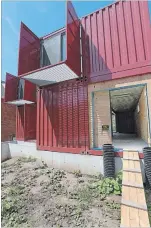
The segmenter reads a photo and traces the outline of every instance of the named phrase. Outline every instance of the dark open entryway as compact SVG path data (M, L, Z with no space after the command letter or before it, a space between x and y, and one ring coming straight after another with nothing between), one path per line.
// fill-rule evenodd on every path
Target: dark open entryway
M142 150L141 149L148 144L149 133L148 124L148 116L147 97L146 86L144 85L138 85L140 86L125 87L112 90L110 92L111 109L112 115L112 135L113 143L116 148L133 149L138 149Z

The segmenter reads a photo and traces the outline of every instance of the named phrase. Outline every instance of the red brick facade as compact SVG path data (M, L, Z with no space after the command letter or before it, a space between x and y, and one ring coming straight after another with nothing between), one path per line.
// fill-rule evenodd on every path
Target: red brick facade
M2 97L1 100L1 141L4 142L2 141L7 141L12 139L11 136L14 135L15 135L16 131L16 107L12 105L4 103L4 99Z

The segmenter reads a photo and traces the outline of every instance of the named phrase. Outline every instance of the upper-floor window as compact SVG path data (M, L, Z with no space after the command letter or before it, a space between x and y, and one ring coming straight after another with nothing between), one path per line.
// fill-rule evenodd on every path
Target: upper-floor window
M66 35L65 33L61 33L59 34L58 34L48 38L41 41L41 51L40 66L42 67L50 65L53 65L58 63L66 59Z
M20 79L19 81L18 88L18 99L24 99L24 90L25 80L24 79Z
M61 35L61 61L64 61L66 58L66 35L67 34L63 33Z

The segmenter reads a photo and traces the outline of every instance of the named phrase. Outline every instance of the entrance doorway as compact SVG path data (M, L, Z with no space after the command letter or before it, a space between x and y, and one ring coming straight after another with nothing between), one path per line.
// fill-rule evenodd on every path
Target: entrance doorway
M144 85L140 85L138 86L126 87L110 90L110 96L111 110L112 116L111 114L112 124L112 134L113 144L115 148L124 149L138 150L142 150L142 148L148 145L149 139L149 127L148 122L149 124L148 114L147 99L146 86Z

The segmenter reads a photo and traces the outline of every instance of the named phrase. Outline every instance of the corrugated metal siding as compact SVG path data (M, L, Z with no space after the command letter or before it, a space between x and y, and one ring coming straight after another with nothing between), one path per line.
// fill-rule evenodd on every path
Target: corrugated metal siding
M16 139L19 140L24 140L24 106L20 106L16 107Z
M76 149L75 152L85 151L89 147L88 142L88 107L87 86L87 82L75 81L70 81L65 83L60 83L59 85L53 86L39 90L38 99L38 110L37 127L37 140L38 148L41 149L60 151L64 151L63 149L64 147L66 152L73 152L73 149Z
M37 69L40 68L40 40L25 24L21 23L20 36L19 56L18 67L18 75L20 75Z
M148 1L119 1L105 8L83 18L82 18L81 22L84 30L87 34L89 38L90 69L90 82L96 82L104 80L108 80L113 79L118 77L129 76L133 75L137 72L138 74L141 73L142 69L135 71L133 70L135 69L147 66L151 66L151 34L149 12L148 5ZM147 67L145 71L151 71L151 67ZM122 72L119 74L116 72ZM127 71L126 73L121 73Z
M82 56L82 72L84 77L87 77L90 73L90 57L89 42L89 37L86 33L85 29L86 27L85 21L83 18L82 23L83 21L83 26L81 26L81 36L82 54L81 52Z

